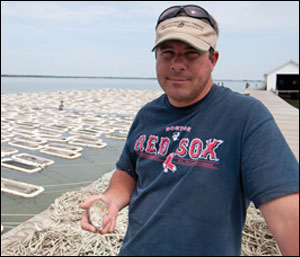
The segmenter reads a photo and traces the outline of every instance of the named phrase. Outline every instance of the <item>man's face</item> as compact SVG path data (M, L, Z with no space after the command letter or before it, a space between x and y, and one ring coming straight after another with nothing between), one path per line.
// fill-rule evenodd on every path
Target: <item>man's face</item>
M156 66L157 78L162 88L166 93L171 104L177 107L181 107L190 105L202 99L209 91L213 83L211 78L211 74L218 58L218 52L215 51L214 59L213 57L212 61L209 57L209 52L202 52L195 49L183 42L174 40L164 42L160 45L157 51L157 59Z

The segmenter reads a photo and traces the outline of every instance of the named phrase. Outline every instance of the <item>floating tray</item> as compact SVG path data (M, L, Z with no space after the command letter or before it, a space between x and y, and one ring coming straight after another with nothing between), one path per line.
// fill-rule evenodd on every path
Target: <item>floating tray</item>
M27 141L34 143L42 145L47 143L47 140L38 138L31 137L25 136L20 136L13 138L17 141L22 141L29 142Z
M32 198L38 195L44 191L44 189L43 187L25 183L17 181L6 179L1 177L1 191L4 192L15 195L20 196L26 198Z
M38 144L34 142L24 141L20 141L14 140L14 141L7 143L10 145L18 147L27 149L32 150L38 150L42 148L43 146Z
M14 136L16 134L14 132L10 131L3 131L1 127L1 137L6 137L10 138Z
M101 138L92 136L82 135L74 135L72 139L73 141L73 139L77 139L89 141L94 142L102 142L103 140Z
M46 125L42 127L44 130L48 130L50 131L64 133L62 132L66 132L70 129L66 126L58 125Z
M8 124L3 124L5 123L1 122L1 132L8 132L12 131L12 127Z
M1 158L17 153L19 151L16 149L10 148L1 146Z
M98 132L98 133L105 134L112 133L114 132L114 128L107 127L101 126L92 126L94 127L89 127L92 129Z
M110 139L121 140L126 141L127 137L123 136L109 135L104 136L108 139Z
M27 132L23 131L23 132L15 130L14 133L16 135L23 136L32 137L36 136L36 134L31 132Z
M101 133L98 131L93 130L89 129L74 129L68 132L70 133L68 134L75 135L73 134L78 135L76 134L82 135L86 135L90 136L99 137L101 136Z
M54 161L49 159L39 157L39 156L32 155L24 153L19 153L21 154L16 154L11 157L11 158L15 160L25 161L38 165L43 167L41 168L46 168L44 167L54 164Z
M47 130L49 129L44 129L40 128L40 129L37 133L37 135L41 137L44 136L57 137L61 137L61 132L53 131Z
M25 161L16 160L9 158L4 158L6 159L1 159L1 167L4 167L10 169L27 173L33 173L38 172L42 170L42 167L38 165Z
M18 126L21 126L29 128L33 129L31 128L35 128L39 127L39 124L38 123L28 122L16 122L17 127Z
M68 143L70 143L74 145L78 145L90 147L97 148L101 148L99 149L106 147L107 145L108 144L101 141L103 140L94 141L90 140L78 139L73 139Z
M74 159L81 157L81 153L76 152L63 149L56 148L50 147L48 147L41 150L39 151L42 153L44 153L50 155L71 160Z
M82 118L81 122L87 124L92 124L92 125L101 123L105 122L101 119L97 118Z
M1 143L2 143L10 141L10 138L4 137L1 136Z
M63 121L60 122L58 126L67 127L68 129L68 131L72 129L80 129L82 128L82 124L80 123L71 122L63 120Z
M65 143L69 141L70 139L70 137L65 137L59 136L61 137L55 137L47 135L44 135L40 134L39 137L48 141L63 143Z
M45 146L46 148L51 147L49 148L54 148L66 150L77 152L81 152L83 149L82 147L74 146L67 144L51 143Z
M15 126L14 129L15 132L28 133L35 133L36 131L36 129L24 126Z

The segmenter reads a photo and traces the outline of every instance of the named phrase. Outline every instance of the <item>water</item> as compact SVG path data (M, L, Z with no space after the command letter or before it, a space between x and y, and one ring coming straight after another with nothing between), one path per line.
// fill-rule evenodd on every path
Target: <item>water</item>
M68 160L48 155L42 154L38 151L32 151L21 148L11 146L6 143L0 144L3 146L18 149L20 153L24 153L33 154L41 157L50 159L55 161L54 165L49 166L40 172L32 174L28 174L11 170L5 168L1 168L1 177L36 185L44 186L45 191L36 197L28 199L4 193L1 192L1 223L5 228L4 233L8 231L12 228L25 221L44 210L65 192L76 190L88 185L99 178L104 174L111 171L115 168L115 163L124 145L124 141L110 140L103 137L102 138L109 145L103 149L96 149L85 147L80 158L73 160Z
M145 80L135 79L97 79L75 78L27 78L1 77L1 93L20 93L49 92L53 91L86 90L95 90L105 88L119 88L134 89L153 90L160 89L156 80L144 79Z
M97 79L75 78L48 78L8 77L1 77L1 94L16 93L23 93L46 92L56 91L75 90L95 90L105 88L116 88L131 89L152 90L156 90L161 89L156 79ZM250 81L245 81L235 80L229 81L215 80L215 83L228 87L234 91L240 92L245 89L245 86L247 82L253 87L257 86L260 87L260 82Z

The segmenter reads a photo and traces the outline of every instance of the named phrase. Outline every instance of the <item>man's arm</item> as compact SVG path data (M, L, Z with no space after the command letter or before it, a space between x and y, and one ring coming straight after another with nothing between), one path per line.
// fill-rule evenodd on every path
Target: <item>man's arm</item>
M88 217L88 211L89 207L93 201L97 199L101 199L109 203L109 207L107 212L103 220L103 228L100 233L104 234L107 233L112 232L115 228L117 216L119 211L129 204L131 197L136 185L136 181L127 173L121 170L116 170L111 179L108 189L101 195L97 195L92 197L88 199L84 202L80 204L80 208L85 209L81 222L82 229L92 232L96 233L97 231L95 227L90 224Z
M116 170L111 179L110 182L108 189L105 191L104 195L105 195L112 199L117 206L119 211L120 210L122 209L129 204L131 197L136 185L136 181L126 172L121 170Z
M299 256L299 193L295 193L282 197L276 199L261 205L259 208L279 247L282 254L286 256Z

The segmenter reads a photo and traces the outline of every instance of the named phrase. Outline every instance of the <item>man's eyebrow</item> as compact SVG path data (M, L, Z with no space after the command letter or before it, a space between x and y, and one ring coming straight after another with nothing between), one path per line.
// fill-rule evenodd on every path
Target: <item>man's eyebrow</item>
M161 50L163 50L171 48L173 49L174 48L170 45L166 43L162 44L159 46L160 51Z
M188 46L188 48L187 46L185 50L193 50L198 51L198 50L191 46Z
M173 46L168 44L169 43L162 43L159 47L160 50L170 49L174 49L174 48ZM198 51L198 50L191 46L188 46L184 49L187 50L191 50Z

